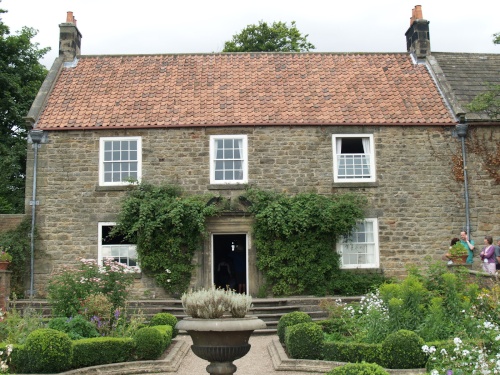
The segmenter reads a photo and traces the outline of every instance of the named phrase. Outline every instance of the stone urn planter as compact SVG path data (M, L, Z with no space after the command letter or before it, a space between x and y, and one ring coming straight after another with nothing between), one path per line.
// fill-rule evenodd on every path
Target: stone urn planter
M191 337L193 342L191 348L194 354L199 357L210 362L206 369L209 374L216 375L234 374L238 368L231 362L246 355L249 351L251 347L249 340L250 336L254 330L266 328L266 324L260 319L256 317L234 318L227 317L218 319L208 319L186 318L177 323L176 328L182 330L186 330Z
M251 297L243 294L238 294L233 291L213 288L207 290L203 289L195 292L184 293L181 299L185 312L192 317L179 321L176 325L177 329L186 331L191 336L193 343L191 349L195 355L211 363L205 368L210 375L233 375L238 368L231 362L246 355L250 349L249 338L254 330L266 328L266 324L256 317L247 317L246 314L251 306ZM228 312L232 316L227 316Z

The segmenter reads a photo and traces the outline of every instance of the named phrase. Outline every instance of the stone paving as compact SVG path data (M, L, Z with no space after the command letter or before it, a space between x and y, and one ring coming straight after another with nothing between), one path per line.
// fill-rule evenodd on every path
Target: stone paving
M266 375L270 374L291 375L322 375L326 372L314 372L288 371L284 369L278 371L274 369L273 362L279 364L280 360L276 358L273 360L268 348L272 343L273 339L277 340L277 335L251 335L250 340L251 348L249 353L244 357L233 362L237 367L236 375ZM166 374L191 375L196 374L208 374L205 369L208 364L208 362L197 357L189 350L183 359L177 371L173 372L165 373ZM181 335L176 338L180 341L185 341L190 347L192 343L190 336L185 335Z

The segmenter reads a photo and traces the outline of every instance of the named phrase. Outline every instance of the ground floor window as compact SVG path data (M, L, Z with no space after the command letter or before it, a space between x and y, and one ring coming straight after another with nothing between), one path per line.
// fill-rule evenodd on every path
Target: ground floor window
M378 220L374 218L369 218L359 222L353 231L350 236L342 238L337 245L337 249L341 257L341 267L346 269L357 268L379 268Z
M122 263L128 266L138 266L137 261L137 256L136 245L128 243L123 236L111 236L111 231L116 224L117 223L99 223L99 239L98 260L101 265L103 260L104 259L109 258L114 260L114 261Z

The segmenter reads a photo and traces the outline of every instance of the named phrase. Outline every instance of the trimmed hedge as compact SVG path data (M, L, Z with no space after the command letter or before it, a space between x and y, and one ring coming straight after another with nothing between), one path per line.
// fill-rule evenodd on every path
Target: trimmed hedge
M135 352L137 359L142 360L151 360L156 359L163 353L164 349L165 335L161 333L158 329L151 327L145 327L136 331L133 337L135 344Z
M323 337L323 332L320 326L312 322L308 322L306 323L300 323L286 328L285 342L287 350L292 358L301 359L322 359L323 347L324 342Z
M357 362L382 363L381 358L381 344L374 344L351 342L336 341L334 342L324 342L324 360L355 363Z
M335 368L330 371L325 375L390 375L385 369L378 365L374 363L369 363L363 362L361 363L350 363L343 366Z
M32 373L55 373L65 371L71 367L73 352L72 342L67 334L59 331L48 328L36 330L30 333L27 338L24 347L25 353L28 355L24 358L28 370Z
M419 335L412 331L406 330L400 330L387 336L382 343L382 352L381 357L383 366L392 369L403 369L420 368L425 367L427 359L427 355L423 352L422 347L424 344L424 340Z
M280 319L277 326L277 332L279 339L280 343L285 343L285 332L286 328L300 323L312 322L312 319L307 313L299 311L295 311L290 313L284 314Z
M172 338L176 337L178 333L178 331L175 327L178 321L178 319L173 315L169 313L156 313L151 319L149 323L150 326L157 326L168 325L172 327Z
M134 340L130 338L102 337L90 338L73 341L73 355L72 368L79 368L113 363L124 362L128 361L132 359L135 346Z
M169 325L157 325L150 327L157 330L161 333L163 340L163 346L162 344L163 351L167 349L171 343L172 341L173 330L171 326Z

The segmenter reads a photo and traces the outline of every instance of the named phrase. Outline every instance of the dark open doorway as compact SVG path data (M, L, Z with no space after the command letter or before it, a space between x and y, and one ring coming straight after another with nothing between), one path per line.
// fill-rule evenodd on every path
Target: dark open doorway
M247 293L247 263L246 234L213 234L213 266L214 284L218 287L225 288L229 287L239 293Z

